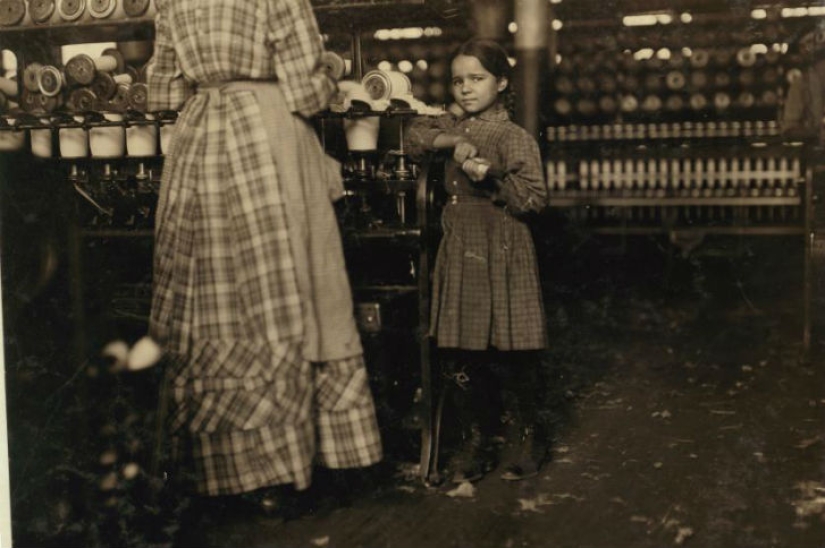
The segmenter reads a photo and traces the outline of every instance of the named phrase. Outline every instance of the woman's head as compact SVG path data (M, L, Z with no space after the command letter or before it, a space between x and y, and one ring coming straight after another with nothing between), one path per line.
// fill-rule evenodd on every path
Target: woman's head
M507 55L503 48L493 41L475 39L464 43L458 48L453 56L451 67L451 89L457 103L468 113L481 113L497 103L499 94L506 89L509 83L511 69Z

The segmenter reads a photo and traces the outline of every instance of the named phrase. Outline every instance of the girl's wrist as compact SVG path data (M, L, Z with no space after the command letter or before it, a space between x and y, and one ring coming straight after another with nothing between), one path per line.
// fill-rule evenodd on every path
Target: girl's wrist
M469 139L461 135L459 135L455 137L453 146L458 146L459 144L466 143L470 143Z

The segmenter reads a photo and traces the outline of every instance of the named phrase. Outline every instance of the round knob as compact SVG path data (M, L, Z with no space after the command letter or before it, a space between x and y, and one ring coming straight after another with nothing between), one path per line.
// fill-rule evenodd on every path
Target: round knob
M635 95L628 94L621 97L620 103L620 107L622 111L627 113L634 112L639 108L638 100Z
M110 110L117 112L123 112L128 108L129 104L130 85L124 84L118 84L114 94L108 101L107 105Z
M340 80L345 75L346 65L343 58L331 51L325 51L321 57L320 63L323 70L334 80Z
M702 94L692 94L689 100L690 105L693 110L697 111L705 109L707 106L707 101L706 97Z
M125 13L130 17L137 17L143 15L148 9L151 0L122 0Z
M644 98L642 105L642 110L649 113L659 111L662 107L662 101L660 97L656 95L649 95Z
M81 112L95 110L98 103L97 97L91 89L87 88L77 88L71 92L68 101L68 106L70 110Z
M692 71L690 77L691 87L698 90L703 88L707 86L708 80L706 72L702 71Z
M684 102L683 98L679 95L671 95L667 97L665 103L665 107L668 111L673 112L678 112L684 108Z
M23 19L26 11L26 7L23 0L0 0L0 26L13 26L19 24Z
M713 98L714 106L717 110L723 110L727 109L730 105L730 97L727 93L723 93L715 93Z
M96 74L96 68L93 59L87 55L83 54L79 54L69 59L65 66L65 70L68 78L72 81L80 85L88 85L92 83Z
M743 48L738 51L736 56L738 64L743 67L748 67L753 66L756 62L756 54L749 48Z
M129 95L129 104L130 108L144 113L147 109L148 97L148 86L144 83L135 83L130 86Z
M678 90L683 88L686 83L686 79L683 73L679 71L672 71L667 74L666 79L666 84L668 89L673 90Z
M39 63L31 63L24 68L23 75L23 85L25 89L31 92L39 92L39 75L40 71L43 67L43 65Z
M95 75L93 82L92 80L90 87L97 97L103 100L108 100L114 96L116 89L116 83L114 78L108 73L100 72Z
M67 21L74 21L81 17L85 9L85 0L59 0L58 7L57 5L58 12L61 18Z
M41 68L39 73L38 84L39 89L42 94L49 97L53 97L59 94L63 86L64 79L61 71L56 67L49 65Z
M39 92L33 92L28 89L24 89L21 94L19 105L26 112L32 112L36 111L39 103L38 98L40 94Z
M709 59L709 55L707 51L708 50L698 49L693 51L690 60L691 66L695 68L701 68L705 67L708 63Z
M597 105L593 100L586 98L582 98L576 101L576 111L585 116L591 116L595 114L597 110Z
M48 22L55 10L55 4L54 0L29 0L29 12L33 21L36 23L43 23Z
M38 111L43 112L49 113L55 110L61 103L61 99L59 95L55 96L49 96L44 94L40 94L37 96L38 104Z
M372 100L389 99L391 92L392 83L386 72L378 70L374 70L367 73L362 80L362 84L365 89Z
M749 92L743 92L737 96L736 103L738 107L743 108L748 108L752 107L755 103L755 98L753 94Z
M618 107L616 99L610 95L604 95L600 97L598 102L599 110L606 113L615 113Z
M756 80L755 75L753 71L748 69L741 71L738 78L739 82L742 86L746 88L750 87L754 85Z
M717 72L714 76L714 85L718 88L726 88L730 86L731 80L730 75L726 72Z
M95 18L105 18L110 16L114 12L116 5L116 0L89 0L89 4L88 8L91 16Z
M559 98L554 103L554 110L559 114L565 116L570 114L572 110L572 106L569 100L565 98Z

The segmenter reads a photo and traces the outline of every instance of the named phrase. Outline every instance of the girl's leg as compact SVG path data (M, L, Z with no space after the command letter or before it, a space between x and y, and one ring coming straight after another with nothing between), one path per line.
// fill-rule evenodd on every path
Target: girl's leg
M465 351L442 352L442 370L444 377L444 390L447 390L447 399L451 413L458 430L458 446L448 464L453 482L474 481L480 478L493 467L489 455L489 438L488 429L489 399L486 395L489 390L489 369L484 353Z
M536 475L545 458L547 449L546 431L540 419L542 398L545 388L544 377L539 353L530 351L514 351L501 354L505 363L499 369L503 377L503 384L515 403L513 411L515 416L514 427L510 429L508 443L515 448L509 462L502 474L502 478L508 480L519 480Z

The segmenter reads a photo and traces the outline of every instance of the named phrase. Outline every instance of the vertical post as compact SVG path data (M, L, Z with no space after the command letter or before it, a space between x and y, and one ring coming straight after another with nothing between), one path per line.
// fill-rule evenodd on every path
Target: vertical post
M811 344L812 308L812 301L815 292L813 276L815 270L814 257L816 243L815 218L816 208L814 202L820 199L814 188L814 183L816 176L813 165L814 157L810 149L806 147L804 157L804 181L805 189L803 218L804 228L803 239L804 237L803 280L803 337L802 360L808 362ZM822 257L816 257L821 261Z
M475 37L492 40L499 42L505 41L507 37L507 26L512 14L510 2L499 0L473 0L472 5L471 27Z
M355 80L360 82L363 77L363 68L362 51L361 34L359 29L352 29L352 73Z
M517 27L515 38L516 59L515 86L517 92L516 121L538 140L540 132L541 113L540 106L543 83L543 76L548 59L548 35L551 30L547 22L550 12L547 0L515 0L515 20Z
M420 471L423 482L428 485L432 475L439 472L434 468L438 458L437 451L438 445L437 434L439 426L434 415L433 381L434 375L429 336L430 292L430 266L429 255L431 251L429 220L433 205L430 201L430 162L423 162L417 179L416 194L416 206L417 224L420 231L419 242L419 259L417 267L418 279L418 329L421 375L421 398L420 405L423 412L421 438Z
M4 350L0 343L0 547L12 547L12 529L10 483L7 422L6 407L5 369ZM4 332L3 328L2 313L0 313L0 333ZM2 300L0 296L0 310L2 310Z

